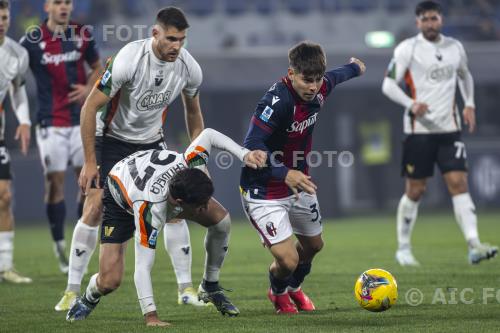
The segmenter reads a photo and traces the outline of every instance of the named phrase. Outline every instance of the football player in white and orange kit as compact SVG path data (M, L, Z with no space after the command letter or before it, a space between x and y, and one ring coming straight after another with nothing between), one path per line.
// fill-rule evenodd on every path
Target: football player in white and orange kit
M229 238L230 224L229 216L212 197L213 191L212 182L204 172L195 169L205 170L209 155L213 147L230 152L249 167L254 168L263 167L267 159L266 153L258 150L250 151L240 146L226 136L212 129L205 129L192 143L183 155L163 148L136 152L117 163L109 172L104 189L104 212L101 239L99 270L91 279L85 293L78 299L67 314L67 321L84 320L96 306L101 297L117 289L120 284L124 270L124 256L128 240L134 236L135 252L135 270L134 279L142 312L148 326L170 326L167 322L160 321L156 312L150 273L153 265L158 234L164 225L173 219L185 218L207 227L205 242L206 256L203 282L200 286L200 299L214 304L221 313L236 317L240 312L224 294L223 289L219 287L219 272L227 252Z
M57 311L66 311L79 292L82 279L96 245L98 229L101 222L102 204L102 187L108 173L117 162L136 151L166 147L162 129L169 105L181 94L185 106L186 122L190 138L194 140L203 129L203 120L199 100L199 90L202 80L202 70L196 60L183 46L189 25L183 12L176 7L169 7L159 10L153 32L153 37L128 43L114 56L108 60L105 71L94 88L82 109L82 118L81 129L85 158L80 179L82 190L87 195L82 217L75 227L72 239L67 288L64 295L55 307ZM176 223L169 223L164 230L164 243L172 261L178 284L178 304L205 305L198 300L197 291L192 287L190 237L186 220L181 220Z
M9 91L12 105L19 123L16 132L16 137L21 143L21 152L26 155L29 147L31 122L29 115L28 100L25 88L24 77L29 65L29 59L28 54L22 46L6 36L10 23L10 10L9 2L5 0L0 0L0 282L4 281L15 283L28 283L33 282L30 278L23 276L16 271L13 266L14 232L14 220L11 207L12 199L11 184L10 157L4 143L5 123L5 116L2 104Z
M403 147L402 174L406 179L406 190L399 203L397 217L398 248L396 258L400 265L419 266L418 262L412 254L410 239L417 215L420 200L425 191L427 178L432 177L435 163L439 167L452 199L455 216L467 242L469 262L475 264L495 256L499 248L480 242L478 233L475 207L468 190L465 144L461 139L461 124L458 107L455 102L455 95L457 83L464 103L463 118L471 133L475 130L474 82L467 64L467 58L463 45L457 40L440 33L443 22L441 6L434 1L423 1L416 6L416 25L421 32L416 36L405 40L396 47L382 87L383 93L392 100L405 108L404 117L404 132L406 136ZM397 85L404 79L406 86L406 93Z

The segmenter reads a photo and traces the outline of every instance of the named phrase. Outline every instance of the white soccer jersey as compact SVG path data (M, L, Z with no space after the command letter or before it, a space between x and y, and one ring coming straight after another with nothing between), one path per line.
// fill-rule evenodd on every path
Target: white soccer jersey
M98 85L98 89L113 99L98 115L101 121L97 121L97 135L106 135L114 138L132 143L150 143L160 140L162 136L162 126L165 119L168 107L182 91L191 98L196 95L202 80L202 74L201 67L186 49L182 48L176 62L166 62L159 59L154 55L152 48L153 38L148 39L131 42L121 49L115 57L109 59L104 73Z
M3 43L0 47L0 140L4 140L5 116L3 110L2 105L9 89L11 83L20 86L24 83L24 76L29 66L29 59L28 52L23 47L13 40L7 37L6 36Z
M167 201L169 180L180 170L190 167L205 168L211 151L213 147L227 151L235 155L241 162L249 151L237 144L228 137L212 129L205 129L191 144L184 154L166 150L150 150L136 152L117 163L110 172L107 179L110 191L117 204L135 216L136 224L140 227L136 235L138 242L147 247L149 241L145 233L140 229L147 224L156 230L154 237L167 221L173 218L182 212L182 208L172 206Z
M461 43L455 39L442 35L438 42L429 42L421 33L416 36L405 40L397 46L387 72L387 78L384 82L384 92L393 100L405 106L404 125L405 134L418 133L442 133L458 131L461 129L460 119L455 99L457 78L466 106L474 106L473 89L473 81L467 66L467 56ZM425 103L429 106L429 111L422 117L415 118L410 111L410 107L415 101ZM387 88L386 81L391 78L399 83L404 79L407 95L403 95L396 87Z

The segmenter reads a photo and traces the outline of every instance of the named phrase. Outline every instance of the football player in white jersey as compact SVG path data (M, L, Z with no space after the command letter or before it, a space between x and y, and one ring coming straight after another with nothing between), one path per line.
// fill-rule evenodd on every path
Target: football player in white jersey
M202 80L202 71L195 59L183 47L189 25L183 12L176 7L167 7L158 12L151 38L135 41L126 45L113 57L108 60L105 71L91 93L82 109L81 118L81 130L85 159L80 178L80 186L87 196L82 217L75 228L71 248L68 282L65 294L56 307L57 311L66 311L79 292L82 279L96 245L98 228L101 222L103 182L113 165L125 157L137 151L165 147L162 128L169 105L181 94L184 105L188 133L191 139L196 138L203 129L204 125L199 100L198 90ZM171 258L178 284L178 303L201 306L196 290L192 287L191 270L191 257L189 231L185 220L181 220L176 223L169 223L164 230L165 247ZM221 212L225 210L219 205Z
M406 190L399 203L397 214L398 249L396 253L396 259L401 265L418 266L418 262L412 254L410 239L417 215L420 200L425 191L427 179L432 176L435 163L439 167L452 199L455 216L467 242L469 262L474 264L497 255L498 247L479 242L475 207L468 190L465 146L461 138L461 125L455 98L457 81L465 105L463 112L464 123L469 126L469 131L473 132L476 126L473 79L467 64L467 56L461 43L457 40L440 33L443 22L441 5L432 1L423 1L416 6L416 23L420 33L416 36L403 41L396 48L382 87L383 93L395 102L405 107L404 120L404 131L407 135L403 145L402 174L406 179ZM404 79L406 84L407 94L397 85Z
M23 276L16 271L13 266L14 228L14 221L11 206L12 196L10 188L11 183L10 162L10 157L4 143L5 123L5 116L2 104L9 90L11 103L19 123L16 132L16 140L20 140L22 153L26 155L29 147L31 122L30 122L28 101L24 83L24 76L29 64L29 59L26 50L17 43L6 36L10 23L10 9L8 0L0 0L0 282L4 281L15 283L31 283L31 279Z
M208 158L213 147L230 152L252 169L264 167L267 159L266 153L260 150L250 151L240 146L226 136L212 129L205 129L192 143L184 154L159 149L136 152L117 163L109 173L104 188L104 212L101 239L99 273L93 275L85 292L75 303L67 314L67 321L84 320L96 306L101 297L117 289L121 282L124 269L124 256L128 240L134 236L135 252L135 270L134 279L142 312L148 326L167 326L171 324L159 320L154 302L150 271L153 265L158 234L163 226L174 218L186 218L207 227L205 242L206 254L204 280L218 287L210 291L201 288L200 298L206 302L212 302L222 314L237 316L239 311L224 294L223 289L218 286L219 272L227 252L230 226L228 215L221 212L216 201L212 198L213 186L209 177L197 168L205 171Z

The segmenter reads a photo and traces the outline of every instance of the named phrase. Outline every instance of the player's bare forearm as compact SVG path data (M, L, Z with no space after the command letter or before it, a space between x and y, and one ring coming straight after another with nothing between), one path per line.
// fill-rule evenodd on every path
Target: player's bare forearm
M94 63L90 65L90 66L92 70L88 77L87 81L87 85L89 92L91 91L96 82L99 78L104 69L101 63L100 59Z
M185 118L187 130L191 141L195 139L204 129L204 122L200 104L199 99L199 93L194 97L189 97L182 93L182 98L184 106L185 114Z
M84 152L85 163L96 163L95 149L96 117L96 115L99 109L110 101L110 98L94 87L83 105L80 118L81 128L81 135Z

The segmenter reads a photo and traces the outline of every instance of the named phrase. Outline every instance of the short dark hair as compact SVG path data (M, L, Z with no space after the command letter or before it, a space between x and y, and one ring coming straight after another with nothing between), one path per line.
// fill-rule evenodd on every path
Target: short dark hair
M184 13L180 8L174 7L165 7L159 11L156 18L156 22L166 27L171 26L175 27L177 30L181 31L190 27L187 21L186 17Z
M323 76L326 70L326 57L321 45L307 41L303 41L291 48L288 54L289 62L289 66L297 72L306 76Z
M423 1L419 3L418 3L415 9L415 13L417 17L423 14L428 11L435 11L439 13L440 14L442 14L442 7L439 3L432 1Z
M0 9L9 9L10 7L9 1L7 0L0 0Z
M174 199L180 199L187 204L202 205L207 203L213 194L214 190L213 184L209 177L202 171L198 169L187 168L180 171L173 176L169 183L169 192Z

